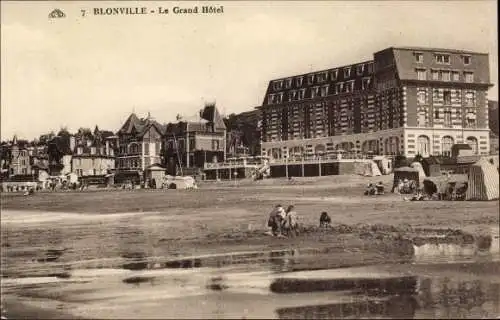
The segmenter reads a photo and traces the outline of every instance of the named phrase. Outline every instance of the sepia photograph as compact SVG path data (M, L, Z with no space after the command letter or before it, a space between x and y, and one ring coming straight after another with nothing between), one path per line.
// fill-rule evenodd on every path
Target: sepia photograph
M0 124L1 319L407 319L500 318L498 46L497 0L360 1L9 1L1 1Z

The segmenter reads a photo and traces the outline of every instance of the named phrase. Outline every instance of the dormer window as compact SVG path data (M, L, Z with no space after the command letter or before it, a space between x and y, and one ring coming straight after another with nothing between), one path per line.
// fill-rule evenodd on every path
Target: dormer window
M305 95L305 93L306 89L300 89L298 93L299 93L299 95L298 99L300 100L304 99Z
M335 95L336 94L342 93L343 89L343 87L344 83L342 82L338 83L336 85Z
M350 76L351 68L349 67L345 68L344 69L344 78L349 78Z
M325 85L321 87L321 95L322 97L326 97L328 95L329 85Z
M308 77L308 84L311 85L314 83L314 74L310 75Z
M282 103L283 99L283 92L281 92L276 95L277 97L277 102L275 103Z
M423 53L419 52L415 52L414 55L416 64L417 63L423 63L424 61L423 57Z
M363 74L364 70L364 64L359 64L361 65L357 65L356 69L358 77L359 76L361 76Z
M363 78L362 83L362 90L365 90L369 89L370 84L371 80L371 78Z
M368 74L372 74L373 72L373 63L368 63L367 68L367 70Z
M435 59L436 63L441 64L450 64L450 55L448 54L435 54Z
M291 88L292 84L292 80L293 79L289 78L285 80L285 85L286 89L287 89Z
M282 90L283 85L283 81L281 80L277 81L276 82L276 86L275 90Z
M297 87L301 87L303 83L303 77L301 76L302 77L297 77L296 79Z
M465 56L462 56L462 60L464 65L470 65L471 63L471 56L467 55L463 55Z
M268 97L268 104L273 104L274 102L274 96L276 95L272 94L269 94Z
M319 88L320 87L315 87L311 88L311 98L313 99L317 97L318 96Z
M336 68L335 70L331 70L330 72L331 80L337 80L338 75L338 71Z
M345 88L345 92L348 93L353 92L354 90L354 80L351 80L350 82L349 80Z
M328 77L328 73L327 72L323 72L319 74L318 75L318 82L326 82Z

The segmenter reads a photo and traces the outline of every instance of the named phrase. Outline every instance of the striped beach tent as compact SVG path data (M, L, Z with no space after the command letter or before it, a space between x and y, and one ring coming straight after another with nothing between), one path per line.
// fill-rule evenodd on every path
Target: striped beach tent
M480 159L479 161L470 166L468 178L468 187L466 195L466 200L494 200L499 198L499 173L495 166L485 159Z

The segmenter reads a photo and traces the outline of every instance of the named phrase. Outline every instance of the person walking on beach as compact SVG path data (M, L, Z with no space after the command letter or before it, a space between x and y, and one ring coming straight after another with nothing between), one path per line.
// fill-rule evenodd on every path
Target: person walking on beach
M294 210L294 206L290 205L287 209L286 211L286 215L283 224L283 228L287 236L297 236L298 234L298 218L297 214Z
M268 223L268 227L270 227L273 235L276 236L282 236L282 225L286 215L286 213L281 204L279 204L275 206L275 207L271 212L269 216Z

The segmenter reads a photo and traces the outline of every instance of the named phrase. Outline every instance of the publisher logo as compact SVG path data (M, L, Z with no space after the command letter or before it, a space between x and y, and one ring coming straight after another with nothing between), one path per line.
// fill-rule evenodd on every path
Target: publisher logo
M49 18L52 19L58 18L62 18L66 17L65 13L59 9L55 9L49 14Z

